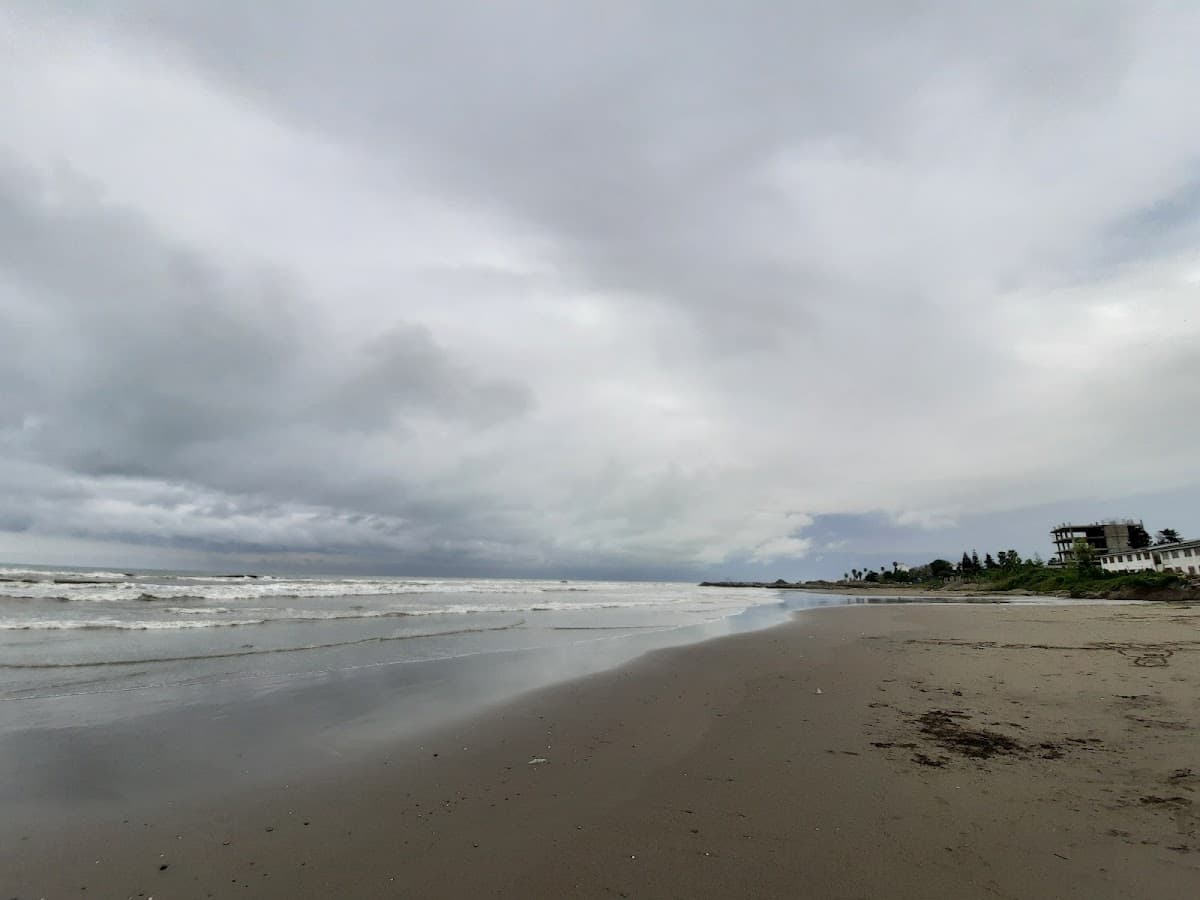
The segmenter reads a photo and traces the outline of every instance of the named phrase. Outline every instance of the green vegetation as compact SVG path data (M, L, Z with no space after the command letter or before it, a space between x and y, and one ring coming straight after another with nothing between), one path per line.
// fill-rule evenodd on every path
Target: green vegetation
M1037 593L1055 593L1064 592L1072 596L1084 596L1094 594L1109 594L1134 595L1153 592L1179 585L1183 580L1175 573L1144 572L1128 573L1107 573L1097 568L1082 568L1074 566L1051 567L1026 565L1014 572L1002 572L979 579L980 586L989 590L1003 591L1022 590Z
M1127 573L1106 572L1100 567L1094 547L1081 540L1073 549L1074 561L1069 565L1046 565L1038 555L1026 560L1012 549L986 554L982 563L976 551L964 552L958 564L940 558L906 571L894 562L892 569L852 569L853 580L869 583L910 584L932 589L953 585L983 591L1022 591L1083 597L1096 595L1130 597L1149 596L1184 584L1186 580L1176 573L1150 571Z

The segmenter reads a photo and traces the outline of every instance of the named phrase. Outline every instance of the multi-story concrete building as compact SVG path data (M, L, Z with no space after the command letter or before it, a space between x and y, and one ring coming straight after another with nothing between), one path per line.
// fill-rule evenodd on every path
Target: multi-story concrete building
M1130 550L1131 529L1145 533L1142 522L1131 520L1112 520L1082 525L1064 524L1052 529L1051 536L1056 549L1055 557L1058 564L1066 564L1072 561L1076 541L1083 540L1090 544L1098 556Z

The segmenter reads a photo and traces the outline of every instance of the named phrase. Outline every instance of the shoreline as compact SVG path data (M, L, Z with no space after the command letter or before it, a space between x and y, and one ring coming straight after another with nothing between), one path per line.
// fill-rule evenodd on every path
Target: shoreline
M312 894L358 896L798 896L1192 896L1200 874L1194 730L1199 721L1200 610L1165 605L977 606L847 606L804 612L785 625L648 654L618 669L547 688L349 767L333 766L301 782L232 799L179 801L152 819L131 819L117 797L74 830L34 831L0 853L8 896L294 897Z

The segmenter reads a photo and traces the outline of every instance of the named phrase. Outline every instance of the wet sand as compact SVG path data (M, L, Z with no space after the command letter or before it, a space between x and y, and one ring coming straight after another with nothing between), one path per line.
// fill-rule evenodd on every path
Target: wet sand
M1122 606L885 606L834 608L808 612L786 626L651 654L621 669L541 691L376 757L324 770L303 780L230 796L214 783L209 799L162 799L154 811L125 808L118 797L73 828L37 828L0 848L0 886L5 897L521 897L1194 897L1200 893L1200 608L1147 604Z

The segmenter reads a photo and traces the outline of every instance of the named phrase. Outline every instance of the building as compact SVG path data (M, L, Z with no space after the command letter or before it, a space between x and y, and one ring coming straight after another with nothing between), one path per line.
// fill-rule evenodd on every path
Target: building
M1072 562L1075 542L1082 540L1090 544L1098 556L1113 553L1121 553L1133 549L1130 545L1131 533L1147 534L1141 521L1127 520L1111 520L1083 525L1064 524L1052 529L1051 536L1056 549L1055 560L1058 564L1067 564Z
M1098 559L1103 571L1116 572L1155 571L1170 572L1186 575L1197 575L1200 571L1200 540L1192 540L1166 545L1160 545L1144 549L1105 554Z
M1156 548L1147 548L1139 550L1124 551L1120 553L1110 553L1100 557L1098 561L1102 569L1107 572L1125 573L1143 571L1157 571L1161 557Z
M1153 548L1154 554L1159 557L1158 570L1166 572L1173 572L1190 575L1195 575L1200 567L1200 540L1192 540Z

